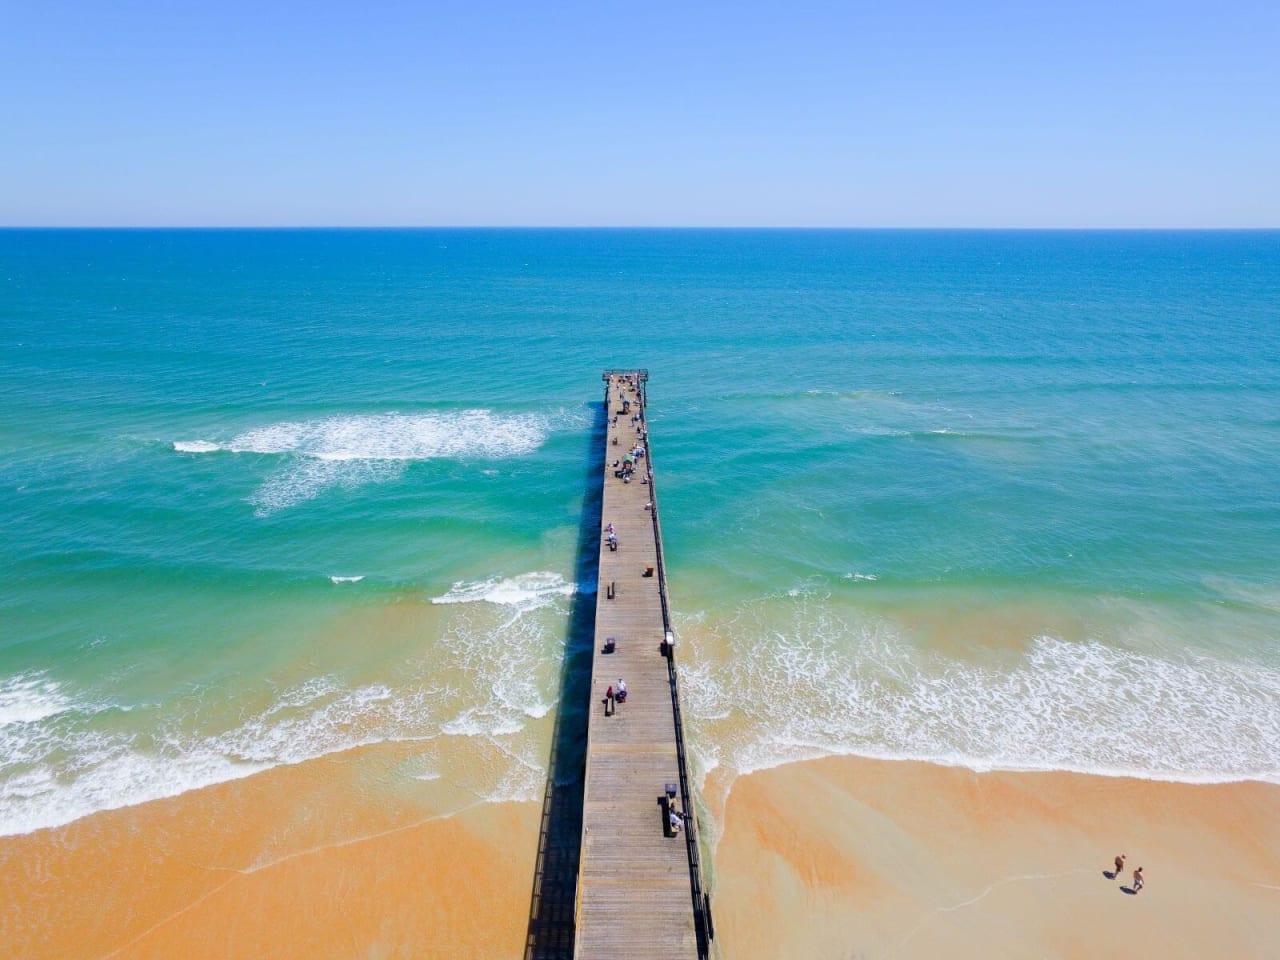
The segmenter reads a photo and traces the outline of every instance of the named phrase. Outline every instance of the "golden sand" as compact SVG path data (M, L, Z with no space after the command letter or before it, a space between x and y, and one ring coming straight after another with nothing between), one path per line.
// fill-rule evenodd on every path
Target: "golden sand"
M1280 939L1280 787L1262 784L1192 785L1064 774L990 773L916 763L831 758L772 769L736 779L731 788L715 862L717 939L723 956L735 960L766 958L1094 957L1119 953L1162 957L1273 957ZM1137 865L1145 868L1146 888L1137 896L1124 892ZM1129 855L1121 881L1105 877L1117 852Z
M1079 957L1134 951L1163 958L1272 957L1280 937L1280 787L1254 783L1202 786L1063 774L978 773L928 764L832 758L781 767L706 786L724 826L713 860L716 947L725 960L768 958ZM0 941L11 958L324 958L335 957L518 958L523 954L540 811L537 803L488 803L438 782L408 788L393 774L418 748L395 744L357 750L20 837L0 838ZM1137 897L1121 891L1135 866L1144 866L1148 885ZM1118 852L1129 854L1122 883L1103 876Z
M283 768L173 798L92 816L58 829L0 839L0 897L6 958L245 958L396 957L485 958L521 956L525 936L540 811L539 804L452 801L453 812L385 788L381 775L412 749L393 744Z

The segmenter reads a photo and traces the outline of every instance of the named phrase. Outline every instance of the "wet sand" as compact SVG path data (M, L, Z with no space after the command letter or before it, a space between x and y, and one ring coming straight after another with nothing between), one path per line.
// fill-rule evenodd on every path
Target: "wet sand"
M715 863L715 918L721 955L736 960L763 958L1087 957L1133 953L1164 958L1271 957L1280 938L1280 787L1263 784L1192 785L1054 773L989 773L917 763L839 757L787 765L738 778L730 786ZM1136 897L1124 891L1136 866L1143 866L1147 885ZM1104 876L1117 852L1129 855L1120 883ZM712 773L708 786L713 805L725 786Z
M386 957L492 958L521 956L526 930L541 804L484 802L433 783L406 786L393 772L416 749L410 745L383 745L271 771L169 799L88 817L64 827L0 840L0 937L8 958L69 958Z

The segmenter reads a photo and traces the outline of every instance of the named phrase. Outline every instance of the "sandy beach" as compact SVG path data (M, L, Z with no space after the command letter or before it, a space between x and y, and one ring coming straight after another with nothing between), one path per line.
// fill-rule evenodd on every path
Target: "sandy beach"
M732 958L1092 957L1100 951L1137 950L1159 957L1268 957L1280 935L1280 787L1256 783L1194 785L1052 773L986 773L926 764L839 757L786 765L722 782L713 771L706 790L713 808L728 794L713 868L718 956ZM523 954L540 805L478 801L433 783L412 791L387 786L414 746L397 744L359 750L139 806L89 817L62 828L0 840L3 938L13 958L389 957L516 958ZM1135 866L1143 866L1148 884L1138 896L1125 892ZM1104 876L1120 851L1129 857L1120 882Z
M1256 783L1193 785L1056 773L985 773L926 764L840 757L783 766L739 778L731 784L715 864L717 938L721 955L739 960L762 958L1087 957L1118 952L1164 957L1272 957L1280 937L1280 787ZM1123 891L1134 867L1143 866L1147 885L1136 897ZM1117 852L1129 856L1121 882L1105 877Z
M287 767L169 799L87 817L65 827L0 840L0 928L6 956L18 960L62 958L393 957L485 958L519 956L524 944L540 804L482 802L427 784L412 792L389 787L387 774L416 749L411 745L385 745Z

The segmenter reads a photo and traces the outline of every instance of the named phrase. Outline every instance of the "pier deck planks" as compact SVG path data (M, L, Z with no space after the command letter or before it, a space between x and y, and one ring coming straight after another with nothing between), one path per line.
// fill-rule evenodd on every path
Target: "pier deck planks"
M630 957L697 958L697 946L689 857L683 835L666 837L660 800L666 783L679 783L675 718L667 663L662 651L665 633L654 526L646 505L651 501L648 457L640 460L630 484L615 477L612 462L623 459L638 442L639 433L630 416L642 409L643 389L628 387L620 375L608 376L606 453L600 465L603 477L602 526L612 522L618 539L617 551L610 551L602 532L592 675L575 950L577 960L623 960ZM621 677L626 679L629 700L605 717L605 691ZM603 654L605 639L616 638L617 651ZM630 413L621 413L623 398L632 401ZM609 600L609 584L616 584L616 596ZM643 576L646 567L656 568L653 577Z

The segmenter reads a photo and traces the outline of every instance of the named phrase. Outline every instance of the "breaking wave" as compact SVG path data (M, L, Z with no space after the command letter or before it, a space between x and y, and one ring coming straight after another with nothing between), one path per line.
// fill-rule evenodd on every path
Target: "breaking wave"
M28 672L9 677L0 683L0 729L13 724L32 723L61 713L71 708L72 702L62 691L60 685L41 672Z
M558 598L571 596L579 590L578 586L551 572L533 572L510 578L495 577L473 582L461 581L454 583L448 592L431 600L432 604L455 604L484 602L503 606L535 609L553 602Z
M206 453L215 452L221 449L218 444L206 441L174 441L173 448L176 452L189 453Z
M549 716L557 701L568 600L577 587L553 573L539 572L455 585L440 636L418 659L397 664L386 682L351 685L330 674L270 690L266 706L228 710L191 692L163 702L127 709L80 694L45 673L26 673L0 679L0 836L63 825L90 814L156 800L357 747L391 741L469 738L464 754L471 759L449 776L487 800L537 799L546 776L543 742L528 728Z
M547 417L534 414L496 414L486 409L455 412L412 414L343 415L303 421L287 421L248 430L227 441L201 440L174 441L173 449L190 455L223 452L280 456L284 461L249 499L262 516L314 498L327 489L395 480L408 462L433 459L499 459L527 455L543 445L551 427Z
M704 770L723 765L742 773L791 761L839 753L960 765L977 770L1057 770L1191 782L1260 780L1280 783L1280 670L1262 664L1225 661L1198 654L1156 655L1119 648L1096 640L1072 642L1051 636L1037 636L1019 653L993 654L984 662L955 658L909 645L884 621L851 625L812 597L800 596L782 623L766 623L749 610L707 642L718 646L731 636L733 655L714 659L698 654L699 642L684 647L692 662L681 672L687 714L698 733L692 738Z

